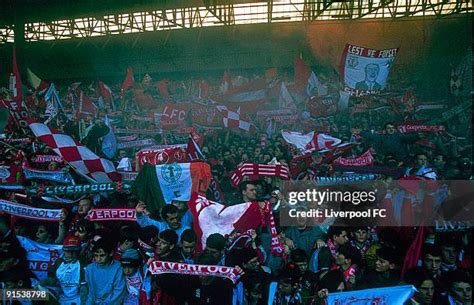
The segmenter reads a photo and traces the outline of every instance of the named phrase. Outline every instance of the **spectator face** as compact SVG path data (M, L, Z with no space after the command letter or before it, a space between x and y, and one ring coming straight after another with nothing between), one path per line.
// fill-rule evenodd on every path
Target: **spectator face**
M377 271L375 272L383 273L388 271L394 268L394 265L392 264L388 261L384 259L379 257L376 262L375 266L376 266L375 270Z
M345 256L342 254L338 253L336 256L336 264L344 270L346 270L350 265L350 261L348 260L346 260Z
M255 257L248 261L248 262L243 264L244 269L250 270L252 271L256 271L260 270L260 264L258 258L259 257Z
M209 254L216 260L220 260L222 255L221 251L217 249L209 247L208 248L207 246L205 251Z
M158 238L157 242L155 244L155 252L156 250L157 254L162 255L166 254L170 252L174 246L165 240L161 238Z
M256 199L256 189L255 185L251 184L247 184L246 187L246 188L242 193L244 200L249 201L257 200Z
M136 273L138 269L138 268L133 266L127 265L122 265L123 273L126 276L130 276Z
M86 240L87 239L89 234L88 233L85 227L81 226L82 227L78 227L75 233L75 236L79 237L81 241L82 242Z
M278 200L278 195L274 190L271 194L270 202L273 204L276 204Z
M426 168L428 161L428 159L426 155L418 155L416 161L418 167L423 167L425 166Z
M124 251L128 249L130 249L134 247L134 241L132 240L125 240L124 242L119 245L122 251Z
M78 206L78 214L82 216L88 215L87 214L91 208L92 207L91 202L89 199L83 199L79 201Z
M170 227L170 228L175 230L179 228L180 228L181 224L180 219L178 213L173 213L169 214L166 214L166 216L165 220Z
M103 266L106 265L110 262L112 253L107 253L102 249L96 249L94 252L94 259L96 263Z
M182 250L183 254L187 257L191 257L194 253L196 244L196 242L191 242L183 241L181 242Z
M53 171L53 170L57 170L58 168L58 164L55 162L50 162L48 166L48 170Z
M271 161L271 158L272 160L270 153L269 155L268 153L264 155L263 162L266 163L270 161Z
M465 305L472 304L472 287L470 283L460 282L454 282L451 287L451 290L454 295Z
M279 282L279 290L285 295L289 295L295 292L297 288L297 283L294 283L288 279L284 279Z
M341 246L345 244L348 240L347 232L345 230L339 235L335 235L334 237L334 241L337 246Z
M52 238L50 233L47 230L45 226L41 225L37 228L37 230L35 235L37 243L48 243L51 239Z
M354 234L355 240L359 243L363 244L368 238L368 231L366 230L360 229L354 232Z
M297 262L295 263L296 265L299 269L302 274L305 274L308 269L308 262L306 261L302 261L304 262Z
M441 257L439 256L434 256L430 254L427 254L423 260L423 264L426 270L427 270L432 274L434 275L439 273L440 268L441 264Z
M64 260L67 262L71 262L75 260L79 257L79 251L75 250L72 250L64 249Z
M443 155L438 155L433 159L433 163L436 168L440 168L444 167L444 166L446 162L444 159Z
M434 284L432 280L426 280L421 283L420 287L418 287L418 292L417 299L421 304L425 304L427 305L431 304L433 298L434 292Z
M385 128L385 132L388 134L394 134L396 133L396 129L394 125L390 124L388 124Z
M457 260L458 251L452 246L442 246L441 249L441 257L443 262L447 264L455 264Z
M246 153L242 154L242 158L241 156L242 162L246 162L250 160L249 159L248 154L247 155Z

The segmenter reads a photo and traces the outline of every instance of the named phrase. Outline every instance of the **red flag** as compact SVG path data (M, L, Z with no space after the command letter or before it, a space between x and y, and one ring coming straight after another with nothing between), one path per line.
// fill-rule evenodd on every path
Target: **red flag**
M130 66L127 70L127 73L125 79L122 84L121 89L122 93L123 93L129 89L133 84L134 82L133 70Z
M305 91L308 80L311 74L311 68L308 66L306 64L301 57L298 56L295 60L294 63L294 78L295 86L298 91L303 92Z
M424 241L424 226L420 226L422 227L419 227L416 236L411 245L407 251L404 261L401 273L401 277L403 277L406 272L410 269L414 267L418 266L418 260L420 259L421 255L421 251Z
M77 118L81 119L84 118L89 115L96 116L97 114L97 107L85 93L78 87L76 90L76 94L78 99L77 108L78 106L77 114Z
M110 104L113 100L113 95L111 90L109 86L107 86L104 82L100 81L98 83L98 90L100 97L101 95L104 101L105 102Z
M170 95L168 89L168 80L164 79L157 82L156 86L160 93L163 99L168 100L170 99Z
M200 146L203 146L204 142L204 135L200 134L193 128L192 129L190 133L191 138Z
M189 161L204 160L205 160L205 157L202 152L200 148L200 146L191 134L187 144L186 151L187 157Z
M13 72L12 70L13 78L10 79L14 82L10 84L10 88L12 91L14 100L21 109L22 105L22 85L19 70L17 64L15 46L13 49L13 60L12 58Z

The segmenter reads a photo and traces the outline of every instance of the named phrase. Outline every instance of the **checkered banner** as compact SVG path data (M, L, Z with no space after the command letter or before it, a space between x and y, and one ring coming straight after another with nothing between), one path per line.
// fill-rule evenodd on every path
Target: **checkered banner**
M256 126L252 123L249 121L242 119L241 120L240 108L236 111L229 110L226 106L222 105L215 106L218 110L223 116L223 123L225 127L236 129L240 129L244 130L248 132L255 132L256 130Z
M30 120L28 123L35 136L51 148L56 154L60 156L80 174L96 182L103 182L120 181L122 176L115 170L113 163L109 160L99 157L85 146L76 141L69 136L61 133L60 132L41 123L34 122Z

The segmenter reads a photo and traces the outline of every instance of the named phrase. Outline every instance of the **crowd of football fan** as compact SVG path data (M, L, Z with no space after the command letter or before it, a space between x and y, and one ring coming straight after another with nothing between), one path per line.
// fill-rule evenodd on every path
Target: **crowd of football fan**
M335 224L328 226L311 226L305 223L287 227L277 225L279 241L284 245L285 256L276 256L270 251L271 233L265 228L260 228L249 238L234 244L235 239L215 233L209 236L204 251L196 252L197 237L186 202L174 201L162 208L160 215L149 214L145 204L128 193L115 193L108 196L86 196L70 205L46 202L39 197L24 197L7 190L0 190L1 198L38 207L65 208L60 223L42 222L0 214L0 280L6 288L30 288L47 287L60 304L159 304L163 305L206 304L224 305L229 304L267 304L271 294L274 305L324 304L329 293L410 284L417 289L410 304L472 304L471 251L471 229L440 232L433 227L426 227L418 266L401 274L405 256L420 227L343 226ZM373 147L375 166L396 169L395 174L378 174L378 180L387 181L408 176L438 180L472 180L471 113L463 113L443 123L449 135L436 133L400 133L396 126L406 121L404 117L390 110L382 113L369 111L352 114L348 111L342 111L325 120L326 133L353 144L351 149L344 152L344 157L356 157ZM230 176L241 162L290 164L296 153L278 132L269 133L261 129L257 134L223 128L210 130L196 128L204 137L202 150L227 204L266 200L285 207L285 197L276 179L245 181L237 188L231 187ZM0 162L6 166L22 166L27 161L32 168L68 171L79 182L82 178L63 162L35 163L34 156L53 154L50 148L14 126L9 138L31 137L32 143L0 145ZM101 119L112 109L101 110L96 118L89 117L80 124L71 117L69 106L63 102L65 110L50 124L84 143L100 155L101 139L109 131ZM150 258L162 261L236 267L242 274L236 283L221 277L173 274L151 275L147 267ZM30 270L25 251L17 240L19 235L44 244L63 244L63 254L49 266L47 279L39 281ZM122 98L117 93L115 116L119 117L114 127L133 130L154 128L153 123L128 120L131 114L142 115L135 107L130 106L134 96ZM94 206L136 208L137 222L124 221L92 222L85 217ZM297 180L310 176L330 177L339 175L321 153L312 153L309 162L297 166ZM302 131L313 130L314 121L302 114L297 122L288 127L282 123L279 127ZM31 113L43 114L45 105L38 92L29 93ZM124 158L134 159L137 149L118 150L113 160L116 165ZM159 144L177 144L172 131L153 136ZM171 96L184 96L176 84L170 91ZM52 184L50 181L22 181L26 185ZM84 122L89 127L87 136L82 136ZM454 102L445 102L448 107L455 107ZM416 117L421 123L426 118ZM21 304L32 304L25 299ZM128 106L120 105L125 100Z

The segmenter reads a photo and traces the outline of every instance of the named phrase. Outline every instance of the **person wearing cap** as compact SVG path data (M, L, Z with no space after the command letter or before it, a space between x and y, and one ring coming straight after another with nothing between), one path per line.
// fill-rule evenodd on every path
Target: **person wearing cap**
M137 249L128 249L123 252L120 260L125 278L126 284L126 291L123 304L126 305L151 305L151 277L147 275L147 266L142 263L142 258Z
M81 242L80 238L74 235L67 235L63 242L63 256L57 259L53 265L48 271L48 277L39 284L45 286L59 286L61 290L58 300L61 304L79 305L85 303L87 296L87 286L85 280L85 273L86 261L81 259L80 260Z

